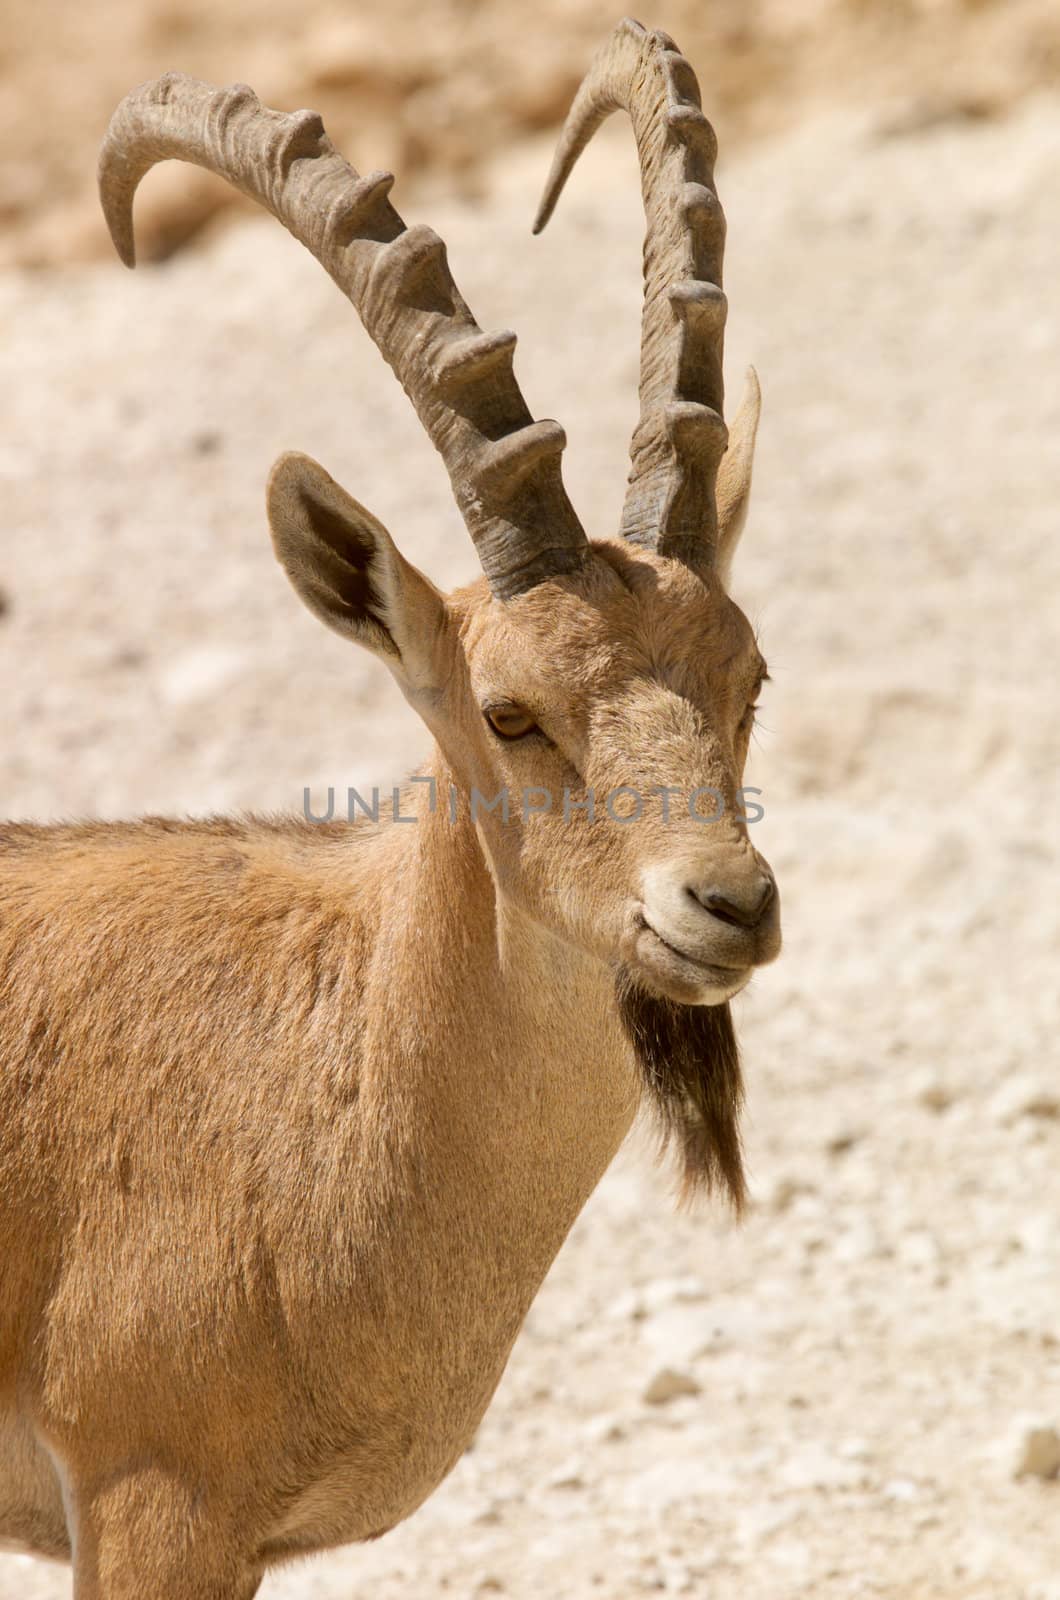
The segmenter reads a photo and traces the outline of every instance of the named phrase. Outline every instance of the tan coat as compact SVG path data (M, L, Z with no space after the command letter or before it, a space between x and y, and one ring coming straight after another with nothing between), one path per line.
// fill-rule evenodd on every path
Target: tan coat
M73 1560L77 1600L249 1600L269 1564L294 1554L382 1534L418 1506L466 1450L548 1266L647 1097L678 1144L687 1189L718 1182L740 1203L739 1066L726 1002L779 947L778 900L770 871L750 842L739 789L764 664L749 624L722 587L746 510L759 395L753 381L721 465L686 442L690 400L671 429L678 480L655 540L586 541L561 492L554 434L520 421L462 468L472 402L453 398L464 347L491 406L508 405L503 346L463 324L462 346L429 320L467 313L421 307L444 288L437 252L399 281L394 318L387 320L383 253L404 238L387 219L353 286L380 341L407 337L414 305L428 377L412 395L450 465L487 577L446 599L403 559L383 527L306 457L284 456L270 480L269 513L278 554L299 594L327 624L380 654L431 733L434 753L403 795L403 821L320 824L256 819L0 828L0 1543ZM122 110L103 165L112 222L145 168L177 139L166 119L220 104L214 122L187 122L192 158L232 125L262 126L244 91L209 92L169 78ZM304 114L275 124L259 176L272 208L335 158ZM672 111L673 46L623 25L615 47L657 63L661 87L645 127ZM372 197L317 206L311 217L348 232ZM701 552L681 527L693 493L710 498ZM639 493L657 493L661 467L653 456Z

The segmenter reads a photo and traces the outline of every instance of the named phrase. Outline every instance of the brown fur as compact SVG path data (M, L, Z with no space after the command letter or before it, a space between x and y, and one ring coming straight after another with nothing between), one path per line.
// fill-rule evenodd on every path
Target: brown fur
M681 1198L688 1201L700 1191L723 1185L737 1211L742 1211L747 1195L738 1119L744 1095L738 1046L728 1004L700 1007L679 1005L648 993L623 969L615 982L619 1014L644 1076L645 1088L657 1118L664 1149L672 1140L678 1144L682 1160Z
M747 749L742 714L761 668L750 628L720 588L663 558L601 543L587 570L500 605L481 582L446 601L398 557L378 563L383 626L400 654L395 674L437 738L425 775L462 797L455 823L422 784L408 787L404 808L417 824L322 825L256 818L3 828L0 853L0 1536L19 1547L74 1557L78 1600L148 1593L185 1600L248 1594L273 1560L381 1532L414 1510L470 1441L543 1274L630 1125L644 1082L681 1138L688 1181L722 1179L739 1199L736 1057L724 1006L695 1006L689 974L636 923L644 869L723 882L732 894L761 866L742 825L649 816L625 827L598 816L468 817L467 794L540 783L554 790L710 783L732 793ZM776 919L738 930L696 911L703 952L754 965L776 953ZM508 743L493 736L480 708L507 697L529 706L549 735ZM615 1003L616 973L636 978Z
M739 1062L727 1002L779 948L779 908L768 867L751 844L738 796L764 661L723 582L747 508L758 393L739 414L719 473L716 540L712 477L722 443L720 320L710 321L711 395L688 398L666 385L707 366L665 326L669 364L646 360L655 442L650 479L636 494L639 535L659 548L586 541L561 488L558 425L533 423L503 361L511 340L484 344L423 229L410 234L338 158L310 113L279 118L248 96L171 76L130 96L110 126L101 167L103 201L120 250L132 261L132 192L154 160L184 154L257 192L329 264L407 385L449 466L488 578L446 598L403 558L384 527L307 457L284 456L272 471L267 502L276 552L299 596L328 627L380 655L435 741L401 808L415 823L329 824L254 818L0 828L0 1543L72 1561L77 1600L250 1600L268 1567L293 1556L384 1533L421 1504L468 1447L544 1275L647 1095L681 1145L687 1190L720 1182L740 1204ZM621 27L656 63L651 103L675 182L709 165L709 129L690 100L677 127L670 102L688 83L667 40ZM724 816L707 825L685 803L706 787L723 797ZM627 823L604 802L618 788L638 795L641 814ZM685 218L720 239L719 212L696 202ZM470 808L505 789L515 798L510 815ZM522 814L528 790L549 791L551 809ZM669 266L687 271L683 241L667 233ZM641 527L656 503L678 527ZM441 309L419 305L429 267Z

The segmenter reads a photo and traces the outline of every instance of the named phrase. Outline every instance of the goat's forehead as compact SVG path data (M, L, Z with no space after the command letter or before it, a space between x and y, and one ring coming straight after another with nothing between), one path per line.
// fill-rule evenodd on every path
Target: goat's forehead
M573 672L587 689L594 680L647 675L668 665L701 666L705 672L753 650L753 634L747 621L710 573L700 576L678 562L635 550L608 545L594 547L594 556L583 573L542 583L524 594L502 603L491 599L484 583L461 592L462 636L474 679L497 671L563 677Z

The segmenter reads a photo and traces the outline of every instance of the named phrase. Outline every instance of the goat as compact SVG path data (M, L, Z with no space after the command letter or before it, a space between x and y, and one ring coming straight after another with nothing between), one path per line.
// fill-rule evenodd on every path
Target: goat
M270 476L266 505L277 556L302 601L329 627L378 654L432 734L434 750L402 795L410 825L251 819L3 826L0 841L0 1542L72 1563L78 1600L250 1600L271 1564L388 1531L423 1502L467 1449L550 1262L646 1101L678 1146L685 1188L745 1193L738 1127L742 1077L728 1001L781 943L773 873L750 842L740 786L764 663L750 626L725 589L746 513L760 397L753 373L730 439L722 419L723 215L712 179L716 145L691 68L668 37L624 20L594 59L562 134L536 227L543 226L580 150L612 109L629 112L640 153L647 224L639 422L620 537L588 540L562 487L560 425L531 417L513 375L514 334L481 332L451 278L442 241L426 226L406 228L390 203L391 175L358 176L332 147L316 114L268 111L244 85L222 90L174 73L131 93L113 116L99 160L102 204L119 255L133 265L133 192L152 164L176 156L216 172L266 206L327 267L401 381L446 465L484 575L446 598L402 556L385 528L307 456L284 454ZM710 827L697 797L708 791L724 802Z

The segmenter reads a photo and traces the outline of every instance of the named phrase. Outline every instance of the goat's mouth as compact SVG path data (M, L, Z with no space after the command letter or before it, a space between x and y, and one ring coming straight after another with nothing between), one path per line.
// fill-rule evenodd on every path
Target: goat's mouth
M698 952L694 954L671 942L652 926L641 906L633 914L630 944L627 959L638 971L641 981L653 992L665 998L693 1005L719 1005L731 998L747 984L754 970L748 964L736 967L709 960Z

